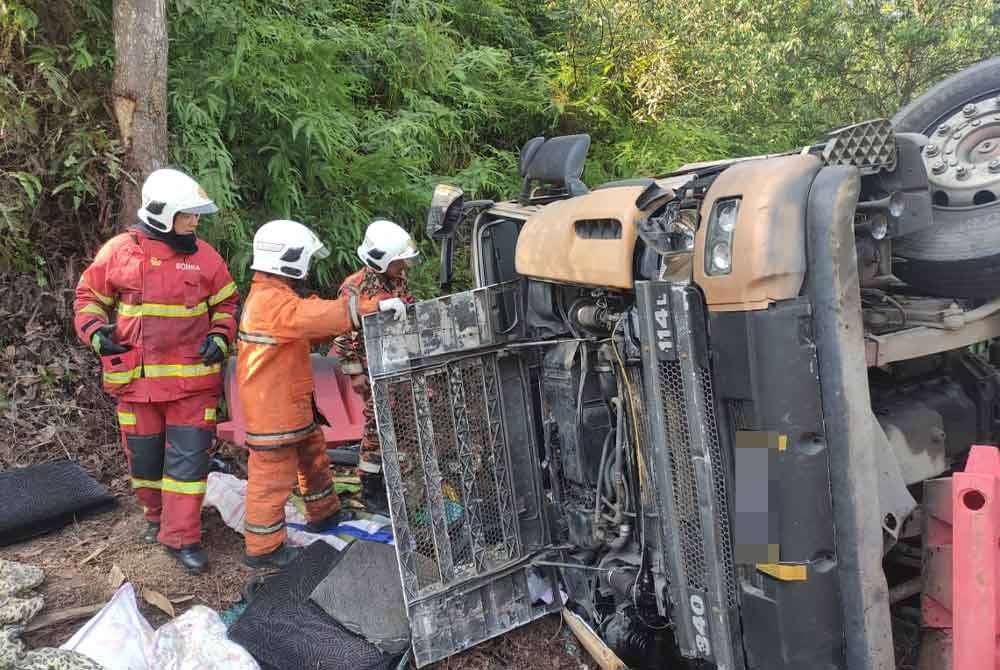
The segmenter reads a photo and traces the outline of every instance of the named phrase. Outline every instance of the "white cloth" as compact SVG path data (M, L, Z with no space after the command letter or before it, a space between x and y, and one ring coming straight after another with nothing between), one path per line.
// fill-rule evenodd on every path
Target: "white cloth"
M239 645L227 639L227 629L217 613L205 606L194 606L185 613L166 624L156 631L147 654L151 670L259 670L258 664L249 653Z
M66 642L59 648L84 654L109 670L151 670L146 659L146 648L153 636L153 629L139 611L131 582L122 585L107 604Z

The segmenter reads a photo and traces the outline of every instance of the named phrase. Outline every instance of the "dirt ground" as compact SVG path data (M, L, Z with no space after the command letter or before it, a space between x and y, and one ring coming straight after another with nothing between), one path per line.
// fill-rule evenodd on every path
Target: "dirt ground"
M212 562L209 572L199 578L185 574L159 546L142 544L136 539L144 524L141 510L131 495L119 494L117 508L81 520L59 532L0 549L0 557L37 565L45 569L46 579L41 589L47 604L40 616L72 608L106 603L123 577L133 583L143 614L154 628L163 625L170 617L139 594L157 592L170 600L178 615L197 603L221 611L240 601L241 586L256 572L240 563L243 547L242 536L225 526L214 510L206 509L203 516L203 542ZM551 616L430 667L451 670L483 670L491 668L544 668L554 670L575 670L596 667L557 616ZM61 645L86 621L86 617L75 621L52 625L24 635L24 639L30 648Z

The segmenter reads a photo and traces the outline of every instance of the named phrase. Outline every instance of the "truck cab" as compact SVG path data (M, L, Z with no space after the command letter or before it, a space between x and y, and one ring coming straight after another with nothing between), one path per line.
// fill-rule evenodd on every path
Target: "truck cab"
M591 138L585 135L532 139L521 150L522 193L504 202L470 201L455 186L438 187L428 216L427 233L442 241L442 286L450 285L454 246L469 233L475 288L413 305L400 322L380 314L365 318L365 336L392 518L416 661L422 666L564 606L579 614L629 667L713 667L721 669L896 668L892 612L921 597L919 590L897 588L921 579L924 529L921 505L925 483L961 468L970 445L996 443L996 400L1000 385L992 339L1000 335L1000 306L989 278L976 282L976 266L924 255L915 239L941 233L934 217L941 204L926 132L900 132L900 124L881 119L840 129L820 143L785 153L689 165L665 174L588 187L580 180ZM988 198L970 216L994 216Z

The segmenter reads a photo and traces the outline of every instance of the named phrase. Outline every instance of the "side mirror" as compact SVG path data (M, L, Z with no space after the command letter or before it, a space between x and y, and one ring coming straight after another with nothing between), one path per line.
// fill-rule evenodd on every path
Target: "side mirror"
M444 184L438 184L434 191L428 212L425 231L428 237L432 239L441 240L447 239L453 236L460 220L464 201L464 192L459 188Z

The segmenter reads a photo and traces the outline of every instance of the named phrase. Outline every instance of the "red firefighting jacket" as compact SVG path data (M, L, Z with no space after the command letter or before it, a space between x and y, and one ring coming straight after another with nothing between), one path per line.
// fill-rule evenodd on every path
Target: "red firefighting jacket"
M135 402L158 402L174 400L221 386L221 364L204 365L198 351L209 333L221 334L231 344L236 330L235 317L239 296L225 263L213 247L198 239L195 253L186 255L172 249L168 244L148 237L140 231L134 229L110 239L101 249L92 264L83 272L76 290L74 326L80 339L89 347L95 330L115 319L114 340L131 349L124 353L101 356L104 387L112 396Z
M415 301L407 285L405 278L393 279L383 273L378 273L370 268L365 268L346 278L340 286L338 295L343 298L353 295L364 301L376 303L391 298L399 298L409 305ZM345 374L353 376L366 373L367 363L363 334L359 329L337 337L331 353L336 353L341 371Z
M301 441L316 429L313 405L314 382L311 364L310 344L350 331L353 327L350 309L352 304L359 315L378 311L378 301L359 299L354 296L325 300L316 296L301 298L285 279L257 271L246 300L240 323L236 374L239 401L244 411L247 433L246 444L255 449L274 448Z

